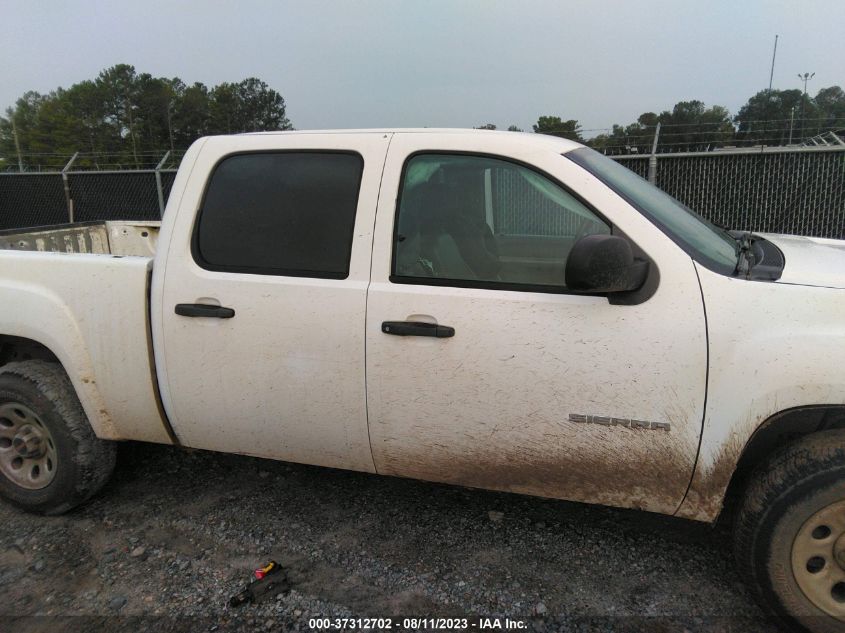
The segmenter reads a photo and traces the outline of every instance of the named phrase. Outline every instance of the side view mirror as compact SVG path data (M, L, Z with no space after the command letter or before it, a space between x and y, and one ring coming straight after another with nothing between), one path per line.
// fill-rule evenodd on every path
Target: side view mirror
M624 238L617 235L596 234L584 236L575 243L568 258L565 271L565 282L568 289L583 292L610 293L638 290L645 282L649 265L648 261L634 258L631 244Z

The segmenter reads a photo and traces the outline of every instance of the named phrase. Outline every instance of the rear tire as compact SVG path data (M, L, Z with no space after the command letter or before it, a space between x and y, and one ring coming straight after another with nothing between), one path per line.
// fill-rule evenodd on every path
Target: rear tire
M116 452L115 443L98 439L93 432L70 381L60 365L40 360L30 360L8 364L0 368L0 496L26 511L50 515L61 514L86 501L99 491L108 480L114 467Z
M775 453L752 477L737 515L734 532L735 553L739 568L765 610L789 626L791 630L803 630L815 633L845 633L845 429L810 434Z

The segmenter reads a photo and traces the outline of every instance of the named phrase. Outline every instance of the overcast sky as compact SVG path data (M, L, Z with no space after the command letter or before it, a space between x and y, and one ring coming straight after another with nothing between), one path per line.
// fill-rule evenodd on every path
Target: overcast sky
M284 95L292 123L299 129L398 126L472 127L491 121L504 128L513 123L527 130L543 113L578 119L586 129L632 122L641 112L668 109L678 100L695 99L728 107L734 113L753 94L768 85L774 35L780 34L773 87L798 88L797 72L816 72L808 91L836 84L845 86L845 0L616 0L492 0L460 1L418 0L217 2L213 0L72 1L0 0L0 107L3 111L28 89L43 92L95 77L101 69L119 63L133 64L137 71L211 85L256 75Z

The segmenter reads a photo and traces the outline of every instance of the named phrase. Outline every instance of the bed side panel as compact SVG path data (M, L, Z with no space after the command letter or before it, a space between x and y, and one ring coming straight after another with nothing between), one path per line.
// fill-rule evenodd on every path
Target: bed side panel
M172 443L158 409L148 341L148 286L152 260L148 258L95 255L0 251L0 333L32 339L48 347L63 363L97 436L109 439L128 439L164 443Z

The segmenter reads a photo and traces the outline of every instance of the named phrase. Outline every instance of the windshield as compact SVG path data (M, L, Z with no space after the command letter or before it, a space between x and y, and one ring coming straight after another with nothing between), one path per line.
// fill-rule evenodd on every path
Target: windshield
M738 247L736 240L726 231L715 226L684 205L619 163L589 148L580 148L563 155L594 175L629 202L654 223L696 260L711 269L726 274L734 274L737 265Z

